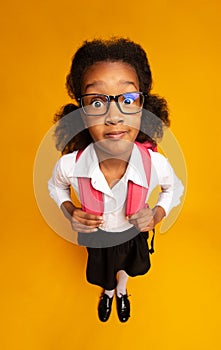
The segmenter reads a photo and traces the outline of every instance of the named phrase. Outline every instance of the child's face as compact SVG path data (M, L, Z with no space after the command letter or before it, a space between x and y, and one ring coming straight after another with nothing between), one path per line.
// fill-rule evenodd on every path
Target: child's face
M89 129L89 131L95 143L102 146L102 150L110 154L119 154L124 153L127 149L135 140L139 131L141 119L141 112L132 114L125 114L121 112L114 101L111 101L109 109L106 114L99 116L88 116L82 115L85 124ZM112 95L114 96L128 92L139 92L139 83L137 75L133 67L126 63L118 61L114 62L97 62L87 70L83 78L82 87L82 95L87 94L101 94ZM100 101L95 100L99 109Z

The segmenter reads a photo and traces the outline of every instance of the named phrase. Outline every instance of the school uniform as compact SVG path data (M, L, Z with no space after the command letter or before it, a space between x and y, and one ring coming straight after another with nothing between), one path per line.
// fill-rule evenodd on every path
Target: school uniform
M66 201L71 201L70 188L71 186L79 197L79 192L78 177L87 177L91 178L91 184L97 190L103 193L104 209L103 218L104 222L97 232L91 233L78 233L78 243L87 247L88 252L87 275L88 282L98 285L106 289L110 290L115 288L117 283L116 278L117 271L124 270L131 276L141 275L146 273L150 267L149 249L147 241L148 233L139 233L134 226L129 223L125 216L125 207L127 196L128 181L131 181L138 185L148 189L146 203L154 188L159 185L161 189L156 205L162 206L167 216L171 209L180 203L180 198L183 192L183 186L181 182L177 177L167 159L159 153L149 150L151 161L151 174L149 184L147 183L147 179L143 165L142 158L138 147L135 143L130 158L125 175L111 188L109 186L103 174L100 169L98 159L92 142L83 152L76 162L77 151L61 157L56 164L51 178L48 184L50 195L59 207Z

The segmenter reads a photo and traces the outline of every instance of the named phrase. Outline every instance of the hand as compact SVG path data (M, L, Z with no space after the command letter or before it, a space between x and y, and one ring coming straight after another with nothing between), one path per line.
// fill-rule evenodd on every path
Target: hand
M97 231L98 227L102 225L103 224L103 220L101 216L93 215L94 214L89 214L83 211L79 208L75 207L71 201L66 201L62 203L61 208L65 216L71 223L72 229L79 232L88 233Z
M128 221L137 228L138 231L143 232L149 231L153 229L155 225L154 218L154 211L149 208L145 208L132 215L128 216Z
M71 220L72 229L79 232L88 233L94 232L98 230L98 227L102 225L103 224L103 220L101 216L93 215L94 214L89 214L85 212L78 208L75 208L73 211L70 222Z

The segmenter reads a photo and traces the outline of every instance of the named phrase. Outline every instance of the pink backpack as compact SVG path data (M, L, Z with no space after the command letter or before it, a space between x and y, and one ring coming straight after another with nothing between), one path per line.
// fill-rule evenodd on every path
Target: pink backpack
M102 215L104 210L103 193L93 188L91 184L91 179L82 177L78 179L78 183L79 189L80 199L82 206L82 210L95 215ZM136 184L129 180L128 185L128 191L126 205L126 216L131 215L135 213L141 209L147 207L147 204L145 203L148 191L148 189L143 187ZM149 150L157 151L157 149L153 144L149 142L141 143L135 142L141 154L144 168L148 185L149 185L151 172L151 161L150 157ZM80 150L77 154L76 161L77 161L84 150Z
M98 215L102 215L104 211L103 193L93 188L91 184L91 178L78 178L78 182L80 198L82 210L92 214ZM128 184L128 189L126 205L126 216L131 215L135 213L141 209L147 207L146 200L148 189L129 181ZM144 167L148 186L150 182L151 168L151 160L149 150L157 151L157 147L149 142L141 143L135 142L141 154ZM154 253L154 245L155 229L152 229L153 233L151 241L151 247L149 250L150 254ZM84 150L80 150L77 154L76 161L77 161Z

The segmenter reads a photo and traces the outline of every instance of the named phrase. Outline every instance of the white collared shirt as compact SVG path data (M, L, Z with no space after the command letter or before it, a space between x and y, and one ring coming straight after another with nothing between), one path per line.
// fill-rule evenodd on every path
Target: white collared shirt
M111 188L109 186L100 168L97 156L93 144L90 144L83 152L76 163L76 158L77 152L70 153L61 157L56 164L51 178L48 183L49 193L56 203L60 207L63 202L67 201L71 201L70 189L71 185L79 198L78 177L87 177L91 178L92 186L103 193L104 203L104 212L103 217L104 223L100 229L115 232L127 230L132 226L125 217L125 204L127 196L127 185L129 180L141 186L148 188L147 202L150 195L154 188L159 185L161 189L156 205L163 207L167 216L173 207L179 205L181 196L183 192L183 186L181 182L177 177L167 159L159 153L149 150L151 158L151 174L149 186L148 185L143 164L141 155L137 145L134 145L127 169L123 177Z

